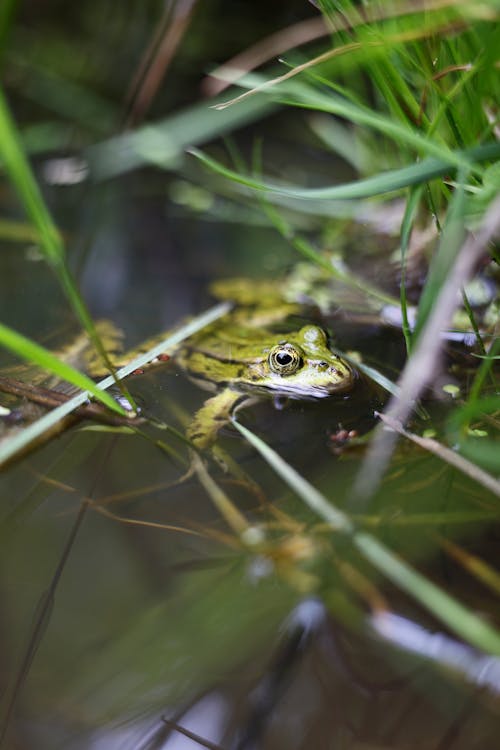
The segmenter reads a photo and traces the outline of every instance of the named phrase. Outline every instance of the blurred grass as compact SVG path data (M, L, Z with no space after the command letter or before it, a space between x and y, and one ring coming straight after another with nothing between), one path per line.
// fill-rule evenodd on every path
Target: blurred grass
M481 171L480 162L500 156L500 144L493 142L461 152L450 153L442 158L430 158L412 165L348 183L329 187L303 189L289 185L281 185L241 174L229 168L197 149L190 149L190 153L195 156L204 164L218 174L246 187L270 194L274 192L294 199L315 201L364 199L382 196L388 198L394 191L402 191L407 188L428 183L436 178L449 174L450 170L459 163L472 167L475 163L475 171Z
M241 80L247 92L226 102L225 107L237 107L254 96L266 96L285 105L309 109L347 121L363 145L363 160L350 156L358 171L358 179L331 187L307 188L287 182L281 184L262 177L260 164L258 174L247 175L196 149L190 151L206 166L220 176L272 200L274 194L305 201L369 199L390 200L396 192L407 200L401 231L401 264L403 269L401 302L404 331L410 358L406 369L411 370L413 343L424 328L454 266L472 220L470 195L481 195L473 226L479 226L491 201L498 195L498 180L492 190L485 175L496 175L500 150L498 140L498 103L500 95L497 55L499 34L497 2L481 6L455 3L433 15L433 8L423 16L417 11L406 21L388 19L366 25L352 3L343 3L342 18L357 19L348 33L338 36L330 57L327 52L306 64L294 65L283 77ZM350 536L371 563L457 632L476 646L498 651L498 632L485 634L489 626L403 563L373 537L358 534L348 517L339 518L330 499L324 498L256 436L235 425L295 491L338 530ZM500 443L498 437L499 397L479 398L495 360L484 359L466 403L453 409L447 436L463 455L497 475L500 471ZM418 305L416 329L412 330L408 321L404 269L413 228L434 221L440 237ZM341 15L331 3L320 3L334 30ZM363 73L375 89L355 85ZM469 432L471 422L482 427L481 435ZM378 485L374 477L370 495ZM498 352L498 338L491 351ZM376 174L363 173L376 167Z
M290 49L285 60L286 72L276 78L274 65L270 76L248 72L239 82L245 93L228 100L202 101L159 120L90 145L86 151L94 177L110 179L149 163L160 169L185 171L185 148L221 178L232 181L235 191L243 189L262 193L261 210L298 252L335 274L330 261L294 229L293 215L314 211L324 201L390 201L399 195L408 201L401 229L401 302L403 329L409 354L437 298L470 222L477 226L500 186L497 102L500 98L497 52L500 37L497 2L446 2L424 7L403 2L391 5L369 4L361 11L355 3L344 2L341 9L327 1L319 3L331 31L331 46L306 60L303 54ZM321 135L325 155L342 152L356 169L356 179L330 186L312 187L266 179L260 174L245 174L192 147L260 120L280 105L318 113L306 121ZM77 79L78 67L73 60L67 77L57 78L49 41L44 52L23 62L11 52L10 62L16 68L34 72L24 79L24 97L42 102L62 126L73 119L94 140L96 132L107 133L115 127L117 109L96 90L92 91L84 77ZM20 131L12 120L3 95L0 101L0 151L12 183L16 187L46 259L56 273L72 307L96 345L100 347L92 322L67 265L64 247L23 154ZM419 303L416 328L413 332L408 320L405 281L406 255L414 227L434 221L442 237ZM479 401L495 360L483 360L471 390L471 404ZM7 38L13 23L14 3L8 3L0 20L0 31ZM289 213L280 215L271 205L275 199ZM378 294L366 283L366 294ZM32 31L18 38L27 40ZM36 139L29 144L36 150Z
M195 177L215 192L213 174L224 181L224 189L240 197L243 187L252 205L262 212L298 252L335 274L327 256L315 250L310 240L296 233L293 216L315 212L324 222L323 202L340 200L384 207L398 196L406 202L400 237L402 276L401 305L410 366L414 341L424 326L450 273L466 232L480 226L488 208L500 189L499 103L500 99L498 2L449 2L423 6L408 3L368 4L361 10L355 3L343 2L341 13L336 3L320 2L332 30L327 49L304 61L304 54L289 50L285 74L277 78L275 65L268 73L248 74L239 82L245 93L230 100L201 101L158 116L142 126L117 134L117 106L110 104L96 82L95 92L70 76L58 79L48 67L34 66L35 77L24 81L24 97L45 107L55 125L15 123L4 96L0 92L0 153L5 173L18 196L45 258L55 273L75 314L105 358L90 316L69 267L61 235L50 214L24 152L23 139L27 137L32 150L52 149L76 122L93 178L111 180L146 165L170 172L193 173L193 160L185 159L186 148L201 162ZM301 117L315 138L322 132L317 152L329 165L340 152L355 171L355 178L325 185L324 173L315 173L313 166L301 172L306 184L295 183L288 173L283 179L262 177L277 172L271 158L254 174L245 174L234 163L234 150L224 162L219 137L248 127L280 108ZM329 500L322 497L316 507L331 525L343 527L372 565L427 607L442 622L479 647L500 653L499 637L495 630L403 563L371 536L358 534L349 518L339 513ZM448 442L495 474L500 473L498 414L500 405L491 382L499 384L492 368L500 348L498 336L476 373L469 393L453 407L447 425ZM441 238L436 251L428 250L430 271L419 301L416 332L408 322L405 271L413 230L433 224ZM310 502L319 494L272 451L240 426L241 430L271 466L277 468L286 482ZM47 353L2 327L0 336L23 356L58 369ZM6 3L0 16L0 38L9 36L15 3ZM276 199L287 213L285 219L270 207ZM195 148L208 143L206 154ZM367 295L375 292L366 285Z
M448 419L448 434L450 442L458 446L461 453L474 462L492 472L498 473L500 445L498 438L500 407L500 395L494 395L481 398L472 397L464 404L456 408Z
M97 393L100 400L118 413L128 415L125 411L105 390L145 365L160 354L164 353L184 339L201 329L226 313L229 307L228 303L221 303L185 324L156 344L146 352L141 353L114 374L96 383L56 358L48 351L2 326L0 330L0 338L21 356L42 367L51 370L64 379L85 390L77 394L62 405L55 408L11 438L0 445L0 466L14 457L32 443L43 438L44 433L48 432L64 417L69 414L88 399L88 393Z
M348 537L361 554L366 559L380 572L426 608L447 627L476 647L500 655L500 632L473 613L406 563L372 535L356 528L351 518L337 508L333 499L324 496L287 463L268 445L248 429L234 420L235 426L295 493L310 507L312 511L329 524L334 534Z
M0 323L0 344L9 349L19 357L34 365L52 373L62 380L70 383L86 392L85 398L88 398L88 394L92 394L105 405L122 416L126 413L116 400L98 388L93 380L67 364L48 350Z
M48 263L55 272L72 308L103 358L112 368L95 326L66 262L65 251L61 236L51 217L23 150L15 123L12 118L4 96L0 89L0 155L3 159L4 167L38 236L40 250ZM110 408L124 416L124 410L111 397L99 390L91 380L59 361L45 350L4 326L0 331L0 343L14 351L22 358L49 369L62 378L84 388Z
M247 91L217 106L225 108L237 107L255 97L266 96L285 105L309 109L347 121L356 136L349 145L355 149L356 140L362 142L361 159L350 153L348 158L358 169L357 179L329 187L309 188L270 180L259 174L245 174L194 148L191 152L217 175L273 200L274 194L293 200L294 210L301 210L297 201L392 199L396 194L408 199L401 231L401 264L403 271L401 297L403 328L409 354L432 312L470 227L478 227L499 190L498 102L500 98L500 77L498 73L498 45L500 38L497 3L445 3L423 9L403 3L388 7L369 5L361 13L355 3L343 3L341 11L331 2L320 3L332 29L332 49L297 65L290 64L288 72L277 77L248 76L239 82ZM489 419L486 436L459 440L464 454L495 472L500 472L499 428L492 414L484 413L479 398L486 384L498 388L498 380L493 374L494 358L484 359L471 388L468 404L460 408L469 421ZM405 276L406 257L413 228L434 222L441 239L431 259L429 273L419 301L415 331L408 322ZM291 239L296 248L304 254L303 242ZM498 339L493 341L491 353L499 352ZM334 139L322 141L335 151ZM471 330L478 332L478 325L472 317ZM450 322L442 320L443 329Z

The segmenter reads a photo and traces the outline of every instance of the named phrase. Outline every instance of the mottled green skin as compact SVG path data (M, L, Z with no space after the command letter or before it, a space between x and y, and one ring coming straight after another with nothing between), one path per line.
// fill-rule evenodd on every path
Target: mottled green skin
M298 305L284 301L276 284L271 282L250 283L245 278L218 282L212 289L216 297L241 302L229 315L182 342L172 354L175 362L193 380L202 387L214 391L216 395L208 399L195 415L187 431L187 436L197 448L204 449L210 447L216 439L218 430L240 406L264 395L303 400L319 399L352 389L356 376L355 371L340 357L330 351L324 331L318 326L308 325L295 332L283 334L271 332L267 327L298 311ZM140 351L147 351L155 341L149 340L138 349L122 356L121 363L129 361ZM151 366L163 361L159 357Z
M350 366L341 358L329 350L325 333L319 326L308 325L296 332L284 334L274 334L262 329L246 328L230 324L216 326L209 332L202 332L189 340L177 353L175 360L189 375L203 386L217 390L227 387L240 392L268 393L269 395L284 396L295 399L315 399L325 397L333 393L349 390L353 385L355 375ZM286 374L272 370L268 355L276 347L282 347L285 352L287 344L300 356L300 362L294 372Z
M334 393L346 392L352 388L356 375L352 368L341 358L329 350L325 333L319 326L308 325L293 333L275 334L263 329L242 327L232 319L224 324L219 323L193 337L179 348L175 356L176 363L200 386L216 391L217 395L207 400L195 415L187 431L187 436L197 448L206 449L213 444L222 425L228 421L236 409L262 395L304 400L324 398ZM279 361L280 355L292 363L281 367Z

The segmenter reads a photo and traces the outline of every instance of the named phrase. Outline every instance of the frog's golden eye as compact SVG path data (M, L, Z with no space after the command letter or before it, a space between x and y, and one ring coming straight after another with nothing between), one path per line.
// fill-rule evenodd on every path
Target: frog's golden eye
M293 345L284 343L273 348L270 352L268 357L268 361L270 369L277 374L282 375L290 375L296 372L301 365L302 361L301 355Z

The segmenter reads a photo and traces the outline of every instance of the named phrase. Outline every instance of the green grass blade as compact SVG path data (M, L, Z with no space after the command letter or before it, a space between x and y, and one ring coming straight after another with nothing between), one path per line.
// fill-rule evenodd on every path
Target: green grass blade
M368 560L393 583L412 596L453 632L477 648L495 655L500 655L500 632L472 612L393 553L375 537L363 532L357 532L352 540L364 557Z
M15 124L12 118L2 91L0 89L0 154L7 172L20 197L26 213L38 231L40 242L40 249L50 264L58 269L64 258L64 250L61 237L51 218L30 167L25 157L17 132Z
M321 267L331 276L354 288L359 289L364 293L384 304L392 305L397 304L397 299L370 284L364 279L359 279L354 273L350 273L347 269L338 267L327 257L316 249L310 241L296 232L293 224L286 219L285 215L280 213L265 197L260 197L260 204L267 217L284 239L288 242L307 260Z
M406 290L407 253L414 221L417 215L422 191L421 187L416 187L411 190L405 209L405 212L401 227L401 239L400 243L401 261L400 302L402 318L402 330L405 340L406 347L408 356L411 352L412 344L412 332L408 316L408 308Z
M9 241L10 242L18 242L26 244L28 242L35 243L39 241L38 234L31 224L23 222L5 219L0 219L0 239Z
M495 417L500 412L500 395L492 395L480 399L474 398L462 406L455 409L448 420L448 438L451 443L458 445L459 451L468 458L481 466L498 475L500 474L500 441L498 437L497 421ZM472 422L484 424L484 433L481 437L469 432L469 425ZM493 419L488 423L488 415ZM495 436L489 436L496 431Z
M354 181L350 183L323 188L300 189L263 181L240 174L226 167L200 150L193 148L189 152L214 172L235 182L255 190L284 195L296 199L319 201L324 200L346 200L370 198L403 189L413 185L418 185L448 174L453 164L445 158L428 158L406 167L385 172L379 175ZM472 161L480 161L500 157L500 143L495 142L454 153Z
M417 319L414 332L414 338L418 337L424 327L442 287L448 277L457 255L462 246L465 233L465 211L466 201L463 176L462 176L450 202L447 214L446 222L441 235L438 251L433 255L425 285L419 300Z
M500 655L500 633L410 566L372 535L362 531L358 531L349 517L337 508L292 467L288 464L271 448L247 428L233 420L235 427L261 455L264 459L285 482L311 509L331 526L333 531L339 532L348 536L359 551L376 569L422 605L447 627L462 638L481 650Z
M500 336L493 341L493 342L488 354L488 358L484 359L475 376L470 392L469 398L472 403L477 400L480 394L486 379L490 373L493 364L495 360L500 353Z
M387 392L394 396L399 396L400 391L396 383L395 383L376 369L362 362L358 362L344 353L342 353L342 357L346 359L356 368L366 375L371 380L376 383Z
M405 124L397 120L337 96L327 96L312 87L294 84L285 95L287 97L284 103L328 113L344 118L348 121L383 134L393 140L399 147L406 146L416 150L420 154L425 154L431 157L446 160L448 164L458 168L475 169L464 151L452 151L444 143L434 141ZM275 93L280 94L280 89Z
M0 323L0 344L12 351L21 358L46 370L51 372L61 379L70 383L94 396L109 408L123 416L125 412L113 398L100 390L92 379L69 365L60 359L50 351L8 327Z
M372 108L354 102L344 97L336 95L331 92L327 94L318 88L289 79L293 74L293 70L283 76L269 80L256 76L250 76L238 82L249 89L239 97L215 106L220 110L244 103L255 94L262 93L283 104L332 114L376 133L381 133L392 141L399 151L406 146L421 155L426 155L440 159L444 158L451 165L481 174L481 169L475 169L473 164L464 152L451 150L442 139L431 139L405 122L400 122L396 117L378 113Z
M0 155L3 159L6 170L21 200L27 215L31 220L38 234L40 251L54 270L75 313L87 332L94 345L106 363L110 364L91 317L66 264L64 245L61 236L50 215L23 149L6 101L0 88Z
M0 445L0 466L42 435L72 411L87 401L89 393L85 391L78 394L66 403L51 411L9 440ZM139 356L126 366L117 371L116 378L121 379L132 373L136 369L140 367L159 354L175 346L183 340L228 312L231 306L227 303L221 303L194 319L178 330L148 352ZM115 377L109 376L95 385L98 390L105 390L116 382Z

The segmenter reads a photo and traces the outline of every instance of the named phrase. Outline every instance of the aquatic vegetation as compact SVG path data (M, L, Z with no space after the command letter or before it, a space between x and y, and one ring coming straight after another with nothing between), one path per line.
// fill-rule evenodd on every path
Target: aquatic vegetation
M270 713L285 728L280 700L311 647L331 643L319 661L335 676L335 696L350 698L331 736L340 747L359 741L403 747L406 740L447 747L450 715L462 728L464 695L486 738L494 737L500 646L498 553L499 441L499 252L500 224L498 2L298 3L297 21L266 36L254 7L225 10L236 32L231 40L201 3L105 5L85 0L77 14L29 12L10 2L0 12L4 85L0 95L0 155L3 167L0 344L9 353L0 382L1 547L11 578L3 593L12 610L5 624L12 678L4 696L0 743L17 729L42 747L52 747L51 716L67 748L79 732L94 736L160 713L164 707L194 705L249 662L248 733L265 731ZM363 739L346 716L359 714L359 694L391 699ZM405 737L389 723L398 710L411 726ZM161 740L142 723L136 747ZM416 707L424 692L430 734ZM408 667L426 673L426 684L408 678ZM228 727L213 743L234 746ZM458 741L457 748L473 747L473 729ZM167 719L161 738L184 723ZM215 391L209 401L188 379ZM307 676L303 693L315 696L316 683ZM206 290L213 281L218 304L213 308ZM19 358L31 367L11 374Z

